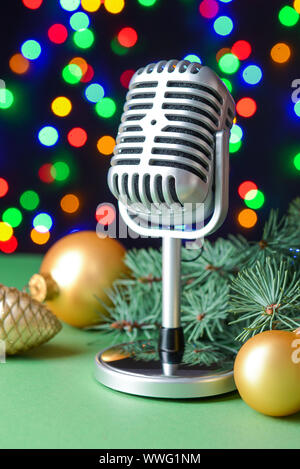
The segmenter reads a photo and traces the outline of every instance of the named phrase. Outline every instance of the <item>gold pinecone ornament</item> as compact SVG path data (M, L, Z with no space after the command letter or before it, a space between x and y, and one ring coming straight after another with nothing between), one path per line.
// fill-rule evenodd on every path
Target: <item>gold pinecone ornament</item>
M36 300L31 298L26 292L22 292L15 288L10 288L0 284L0 340L5 342L6 355L13 355L27 350L40 345L48 341L60 331L62 326L54 314L44 305Z

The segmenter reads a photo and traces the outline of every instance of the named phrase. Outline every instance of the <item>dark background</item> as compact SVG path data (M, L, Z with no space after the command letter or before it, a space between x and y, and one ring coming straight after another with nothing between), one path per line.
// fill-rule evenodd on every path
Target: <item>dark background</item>
M299 43L300 22L292 28L283 27L278 20L278 11L284 5L293 2L250 0L235 0L227 4L220 2L219 15L229 15L234 21L234 31L227 37L218 36L213 29L213 20L203 18L198 11L200 1L186 0L158 0L152 8L144 8L135 0L127 0L123 11L116 15L109 14L103 6L95 13L88 13L91 19L90 27L95 33L94 46L86 50L77 49L72 40L72 31L69 25L70 12L64 11L56 0L45 0L38 10L29 10L18 0L1 2L0 55L0 77L15 94L15 103L10 110L0 111L0 176L8 180L10 189L7 195L0 199L0 216L7 207L14 206L19 207L19 197L24 190L33 189L39 194L41 202L36 213L23 213L23 223L14 230L19 243L18 251L43 252L57 239L75 229L95 229L95 211L98 204L104 202L115 202L107 187L106 180L110 157L99 153L96 146L97 140L103 135L116 135L126 91L120 84L120 74L127 69L135 69L148 63L162 59L181 58L191 53L198 54L204 63L220 74L215 55L222 47L231 47L236 40L245 39L252 45L252 54L246 62L259 64L263 72L263 80L256 86L247 86L241 78L240 72L228 77L233 83L233 96L236 101L244 96L249 96L256 100L258 108L255 115L250 119L238 118L238 123L244 130L243 144L239 151L231 155L230 206L228 217L218 235L240 232L251 239L259 237L261 228L270 208L286 209L291 199L299 194L299 174L293 166L293 156L300 151L300 122L293 110L291 82L300 77ZM61 70L74 56L82 56L95 68L95 76L92 82L98 82L104 86L107 95L117 102L117 112L111 119L102 119L95 113L93 105L84 99L83 92L87 84L69 85L61 79ZM265 205L257 211L258 223L252 230L243 229L237 222L237 215L245 205L237 191L239 184L245 180L253 180L266 197ZM40 41L43 51L39 59L31 63L29 73L17 75L10 70L8 63L11 56L20 50L21 44L30 37ZM38 177L38 170L42 164L58 160L69 161L72 176L65 182L42 183ZM42 211L50 213L54 223L49 242L43 246L35 245L30 238L33 215ZM138 32L138 42L125 56L116 55L111 48L111 41L123 26L133 27ZM54 125L60 132L59 144L49 148L42 146L37 139L37 132L45 125ZM278 42L287 42L291 47L292 57L285 65L275 64L270 57L271 47ZM73 110L66 118L55 117L50 108L51 101L58 96L67 96L72 100ZM68 144L66 136L70 128L80 126L88 132L88 142L83 148L75 149ZM62 46L51 43L46 34L53 23L63 23L69 30L68 40ZM74 214L65 214L60 207L60 200L65 193L73 193L79 196L81 203L80 210ZM153 245L159 241L129 240L122 241L127 246Z

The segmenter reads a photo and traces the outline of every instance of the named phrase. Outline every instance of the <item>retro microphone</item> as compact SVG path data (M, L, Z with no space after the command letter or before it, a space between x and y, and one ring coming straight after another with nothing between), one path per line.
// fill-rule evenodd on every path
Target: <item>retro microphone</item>
M111 191L118 200L119 209L123 219L131 229L139 234L163 239L163 274L162 325L160 333L159 350L164 376L175 377L184 351L183 334L180 322L180 289L181 239L192 240L202 238L218 229L225 219L228 207L229 151L229 137L235 111L235 104L226 86L210 68L187 61L170 60L151 64L139 69L131 79L108 176L108 183ZM193 397L212 393L201 389L192 396L188 390L178 397ZM139 394L164 397L161 390L155 394L145 390ZM174 397L169 390L166 397ZM233 386L227 382L227 387Z

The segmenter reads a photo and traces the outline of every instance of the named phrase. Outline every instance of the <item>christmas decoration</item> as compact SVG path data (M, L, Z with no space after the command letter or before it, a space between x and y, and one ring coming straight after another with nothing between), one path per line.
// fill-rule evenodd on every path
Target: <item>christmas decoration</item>
M97 324L103 320L103 316L106 312L101 302L109 300L105 291L111 287L114 280L122 275L127 269L123 261L125 250L120 243L107 237L100 238L94 231L79 231L66 236L54 244L46 254L42 262L39 274L33 275L29 282L29 286L32 297L40 301L46 301L47 306L53 311L56 316L70 325L82 328Z
M238 353L235 361L234 370L234 377L237 388L244 401L250 406L261 413L272 416L286 416L300 411L300 333L274 330L272 331L266 331L253 337L244 344Z
M182 324L184 329L186 345L185 354L189 353L189 361L206 364L220 361L228 352L237 353L243 341L251 336L269 329L292 330L300 325L300 218L297 214L300 198L292 202L286 215L280 219L278 213L273 209L262 231L262 238L258 241L248 241L240 236L231 236L227 239L220 238L213 243L205 241L201 255L197 257L194 250L182 248ZM118 343L140 339L145 340L156 338L161 322L161 251L153 249L133 249L126 253L125 262L131 272L129 277L117 279L108 294L111 303L105 307L110 315L96 328L111 334L113 343Z
M5 341L5 350L6 354L11 355L17 354L38 346L48 341L58 333L61 329L61 324L48 308L44 305L32 298L26 292L22 292L14 288L10 288L0 284L0 340Z

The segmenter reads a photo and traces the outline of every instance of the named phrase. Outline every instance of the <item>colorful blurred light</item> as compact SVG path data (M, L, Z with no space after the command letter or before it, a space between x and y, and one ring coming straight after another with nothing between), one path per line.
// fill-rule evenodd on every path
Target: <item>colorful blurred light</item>
M48 32L48 36L50 41L56 44L61 44L65 42L68 36L68 32L65 26L61 24L54 24L49 28Z
M231 53L231 49L226 47L222 48L216 53L216 59L218 63L220 59L220 58L224 56L226 54Z
M242 128L238 125L237 124L233 124L233 125L230 132L230 137L229 142L234 144L235 143L239 142L242 138L243 136L243 132Z
M81 7L85 10L89 12L94 12L98 10L100 8L101 4L101 0L81 0Z
M111 205L99 204L96 210L95 217L98 223L102 224L104 226L110 225L115 219L116 217L115 209Z
M125 4L124 0L104 0L104 5L106 9L109 13L116 14L120 13L123 9L125 5Z
M77 148L84 146L87 140L87 134L85 130L79 127L78 127L71 129L68 133L67 138L70 145Z
M13 228L7 223L3 221L1 221L0 224L0 241L2 241L4 242L9 240L13 235Z
M45 126L40 130L38 134L38 138L41 144L48 147L55 145L57 143L59 136L58 131L52 126Z
M288 61L291 55L291 51L289 46L287 44L283 43L276 43L272 48L270 53L273 61L279 63L284 63Z
M94 41L94 33L89 29L85 29L83 30L75 31L74 36L73 34L73 39L76 46L82 49L86 49L91 47Z
M97 114L101 117L105 118L109 118L113 116L116 111L116 105L113 99L106 97L104 97L96 104L95 109Z
M294 107L294 111L298 118L299 116L300 118L300 99L299 101L295 103Z
M253 98L248 97L244 97L239 100L236 105L236 110L239 115L247 118L252 117L255 113L257 109L257 107L256 103Z
M15 73L19 74L23 74L27 72L30 64L28 60L21 54L17 53L13 55L9 61L9 65L11 70Z
M38 195L35 191L31 190L26 190L28 191L23 192L21 196L20 197L20 205L21 205L23 209L30 211L34 210L38 207L40 200L39 196Z
M22 54L26 59L31 60L35 60L40 56L41 52L41 47L39 43L35 40L30 39L26 41L22 44L21 49Z
M141 5L145 7L149 7L153 6L156 2L156 0L138 0L138 3Z
M201 64L202 63L201 58L194 54L189 54L184 57L184 60L187 60L191 62L196 62Z
M214 18L217 14L219 10L219 8L218 3L214 0L204 0L200 3L199 7L199 11L202 16L209 19Z
M246 195L244 199L245 204L250 208L255 210L260 208L264 205L265 199L264 194L259 190L250 190Z
M132 47L136 44L138 37L137 33L133 28L129 27L124 27L126 28L121 29L117 37L119 42L123 47L127 47L128 48Z
M252 181L247 180L240 184L238 188L238 192L241 198L244 199L249 191L253 191L253 190L257 191L257 185Z
M246 83L251 85L255 85L259 83L261 81L262 77L262 72L261 68L256 65L247 65L249 66L245 67L242 73L243 78Z
M111 48L114 53L118 55L123 55L127 54L129 49L125 47L121 46L121 45L118 40L116 36L115 38L112 39L111 44Z
M237 40L233 45L231 49L231 52L238 57L239 60L243 60L247 59L250 55L252 50L251 46L249 42L244 40Z
M70 23L71 28L76 31L78 31L83 30L88 28L90 23L90 19L88 15L86 13L82 12L76 12L71 16L69 21Z
M51 163L45 163L39 168L38 172L38 176L41 181L47 184L53 183L54 179L51 173L52 165Z
M229 92L232 93L233 87L232 88L232 83L226 78L221 78L221 79L226 86Z
M214 21L214 25L213 26L215 31L218 35L225 36L229 35L232 32L233 28L233 24L232 19L226 16L220 16Z
M16 237L15 236L11 236L9 240L5 241L0 241L0 249L3 253L10 254L14 252L17 248L18 246L18 242Z
M7 88L0 88L0 109L7 109L11 107L14 101L14 96L12 92Z
M51 165L50 171L51 177L57 181L64 181L68 178L70 174L70 170L69 166L66 162L62 161L58 161Z
M231 53L227 53L221 57L218 63L219 67L223 73L231 74L235 73L238 69L240 64L239 60L235 55Z
M67 98L63 96L61 96L56 98L52 101L51 106L52 112L56 115L60 117L64 117L68 115L71 111L72 109L72 105L71 101Z
M23 217L21 212L18 208L12 207L8 207L4 212L2 216L2 220L8 224L13 228L17 227L21 224Z
M82 76L83 76L87 73L88 69L88 64L84 58L80 57L75 57L69 62L69 66L70 65L74 64L80 68Z
M67 11L75 11L80 5L80 0L60 0L60 4L63 9Z
M293 158L293 162L295 167L299 172L300 170L300 153L299 153Z
M292 7L288 5L286 5L280 9L278 17L281 24L288 27L294 26L298 21L299 19L299 13Z
M257 214L251 209L242 209L238 215L238 221L240 225L244 228L250 228L254 227L257 222Z
M100 84L96 83L91 83L85 90L85 96L87 100L93 103L97 103L99 100L103 98L105 93L103 88Z
M9 189L9 186L7 182L4 178L0 178L0 198L4 197L7 193Z
M300 14L300 0L294 0L293 5L294 9Z
M229 143L229 153L236 153L241 147L242 143L241 139L240 141L233 143Z
M43 0L22 0L22 1L24 5L25 6L30 9L38 9L41 5L43 2Z
M88 64L87 69L87 70L82 77L80 81L84 83L90 82L93 79L94 75L94 70L92 66Z
M130 70L126 70L123 72L122 73L120 77L120 81L121 85L125 88L128 88L130 81L135 72L135 70L128 69Z
M105 155L109 155L112 154L113 151L116 143L114 138L110 136L106 135L105 135L98 140L97 144L97 148L99 152Z
M74 63L71 63L64 67L64 68L62 72L62 76L65 81L69 84L75 84L79 83L82 77L82 71L80 67Z
M37 231L34 227L31 231L30 236L32 240L35 244L42 245L47 243L50 237L50 235L49 231L41 232Z
M73 194L67 194L61 199L60 204L60 205L63 211L67 213L75 213L78 209L80 204L77 196Z
M52 228L53 222L52 217L48 214L44 212L43 212L36 215L33 220L33 226L35 230L41 233L44 233L48 231Z

